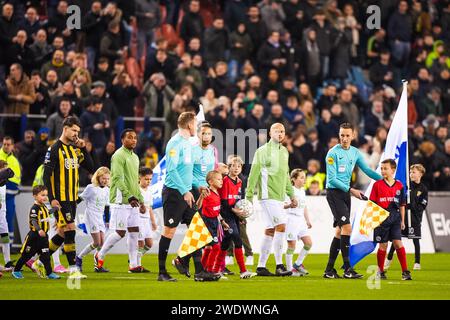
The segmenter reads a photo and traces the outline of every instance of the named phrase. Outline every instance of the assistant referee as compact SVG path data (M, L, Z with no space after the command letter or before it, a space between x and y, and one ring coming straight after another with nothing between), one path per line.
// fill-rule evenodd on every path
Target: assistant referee
M364 195L362 191L350 187L351 177L356 164L366 175L375 180L378 180L382 178L379 174L369 168L359 150L351 145L354 135L354 127L349 123L344 123L340 125L339 135L340 143L329 150L326 156L326 178L327 200L334 217L335 236L331 244L329 258L327 266L323 276L325 278L340 278L333 266L340 250L344 261L344 278L361 278L362 276L352 269L349 262L350 235L352 230L350 220L351 194L361 200Z

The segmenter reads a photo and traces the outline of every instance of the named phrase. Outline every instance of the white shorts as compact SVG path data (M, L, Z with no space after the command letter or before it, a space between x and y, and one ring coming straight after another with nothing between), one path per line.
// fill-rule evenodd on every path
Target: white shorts
M154 233L152 230L151 226L151 222L150 217L146 216L139 215L139 231L138 240L141 241L142 241L148 238L152 238L154 237Z
M289 241L297 241L301 239L301 238L309 235L308 231L308 227L304 218L304 217L291 214L288 214L288 219L286 227L286 233L288 242Z
M110 230L122 230L126 231L129 227L139 227L139 208L133 208L129 206L115 205L110 208L111 217L110 215Z
M50 239L57 234L57 230L54 229L54 224L55 226L56 221L55 217L52 215L50 215L49 225L49 229L47 233L48 234L48 238Z
M0 210L0 234L5 234L3 233L9 234L8 227L6 216L6 210Z
M265 228L267 229L276 227L278 225L287 223L287 214L284 208L284 203L281 201L270 199L266 200L260 200L260 204L262 208L262 218Z
M86 212L84 218L86 229L89 234L94 233L102 232L105 233L106 229L105 224L103 220L103 215L98 213L90 213Z

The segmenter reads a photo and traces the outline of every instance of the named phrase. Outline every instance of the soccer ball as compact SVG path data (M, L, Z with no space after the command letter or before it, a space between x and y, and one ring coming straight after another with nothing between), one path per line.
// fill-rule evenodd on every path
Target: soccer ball
M243 210L243 215L240 217L245 218L246 218L250 217L253 213L253 206L251 202L245 199L241 199L236 203L235 207Z

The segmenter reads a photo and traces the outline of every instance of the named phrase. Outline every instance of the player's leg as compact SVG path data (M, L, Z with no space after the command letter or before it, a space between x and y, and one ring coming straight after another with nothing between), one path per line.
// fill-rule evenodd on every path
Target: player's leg
M80 270L81 272L82 270L82 261L83 257L99 247L100 243L100 232L94 232L92 233L91 234L92 242L85 246L81 251L76 257L76 264Z
M126 232L126 225L128 216L128 211L121 209L126 209L118 206L110 206L110 228L113 232L106 238L104 243L101 249L95 256L95 264L97 265L96 270L103 268L104 260L106 255L114 246L117 243L125 236Z
M288 270L292 270L293 268L293 257L296 246L296 240L293 240L288 237L287 244L287 249L285 258L286 260L286 267Z
M42 263L44 265L45 271L46 278L55 279L61 278L55 274L52 274L52 269L50 261L49 249L48 244L48 237L46 236L44 237L39 237L37 243L38 241L38 252L40 253L39 258L39 259Z
M419 238L414 238L413 241L415 252L415 259L414 270L419 270L421 269L420 262L421 255L420 240Z
M272 219L269 211L271 210L268 200L261 200L260 202L262 210L261 215L265 229L263 238L261 244L261 248L257 268L256 270L259 276L274 276L266 267L267 260L270 255L275 231L275 226Z
M212 247L208 245L209 246L205 246L202 252L202 255L201 262L204 268L206 269L207 261L212 249Z
M153 244L152 239L153 233L151 229L151 222L149 218L144 218L140 217L139 221L140 221L139 229L138 248L138 266L140 266L142 272L148 272L148 270L143 267L142 264L142 258L145 254L148 250L149 251Z
M384 267L385 259L387 252L388 242L383 242L385 243L379 243L379 247L377 253L377 261L379 272L378 274L381 279L383 279L385 278L384 271Z
M5 263L5 268L10 268L14 266L12 260L11 262L10 247L10 243L8 227L6 216L6 211L4 210L0 210L0 241L3 254Z
M223 272L223 265L225 264L225 260L228 253L228 249L232 243L232 239L230 234L229 233L225 233L224 237L220 245L220 251L215 260L213 268L211 271L215 273L218 273ZM210 269L209 271L207 267L206 270L210 272Z
M53 231L48 232L50 236L49 245L49 252L51 256L57 251L64 242L64 238L65 236L64 231L64 227L66 224L66 222L63 215L62 210L58 210L56 214L57 215L55 221L57 225L57 229L55 234L53 236L51 235ZM54 256L58 255L58 260L59 258L59 252ZM56 262L55 265L56 267Z
M409 271L407 265L406 253L405 249L401 240L397 239L393 239L393 244L396 250L397 256L402 268L402 280L411 280L410 272Z
M23 278L22 272L22 268L25 263L29 260L37 253L36 238L37 234L33 232L29 232L23 243L21 250L20 249L21 256L17 262L15 266L12 274L14 278L20 279Z
M304 275L308 275L308 271L304 268L303 263L312 246L312 240L310 236L306 235L302 236L301 233L299 236L303 243L303 247L300 252L295 263L293 267L298 270L298 271Z
M129 272L133 273L134 272L140 272L141 270L138 264L138 247L139 225L139 220L140 220L138 208L132 208L128 209L129 213L127 221L128 230L127 228L128 234L127 242L129 257Z
M245 253L246 259L245 263L247 266L251 266L254 264L253 253L251 245L248 237L247 230L246 225L247 227L247 223L245 220L244 223L238 223L239 225L239 230Z
M145 254L145 253L149 251L153 245L153 239L150 237L146 237L144 240L143 245L145 245L141 248L139 248L140 251L138 252L139 266L141 266L141 271L145 273L151 272L150 271L143 267L142 264L142 258Z

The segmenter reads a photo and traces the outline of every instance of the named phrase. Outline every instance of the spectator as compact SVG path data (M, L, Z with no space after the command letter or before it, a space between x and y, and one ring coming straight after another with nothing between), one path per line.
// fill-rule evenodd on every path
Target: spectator
M71 101L67 98L62 98L59 103L57 111L50 115L47 119L46 126L49 130L49 144L53 144L60 136L62 132L63 128L63 122L65 118L72 115L71 107L72 109Z
M73 45L75 41L75 34L67 26L67 21L69 17L67 10L68 8L68 2L64 0L58 2L58 4L56 13L49 16L47 28L50 36L55 35L60 33L64 38L64 42L67 47L69 47Z
M175 85L175 73L177 66L177 62L173 58L168 55L167 51L160 49L158 49L155 56L153 60L148 62L145 72L145 78L150 77L154 73L159 73L159 72L163 73L167 81L171 85Z
M396 64L401 67L405 66L408 62L411 49L411 43L410 43L413 32L412 18L408 12L408 1L403 0L398 3L398 10L393 13L389 19L388 28L387 32L390 45L392 51L392 55L394 59Z
M264 113L269 114L271 110L272 105L279 103L279 96L278 91L274 90L270 90L269 92L268 90L266 97L262 102L262 103L264 107ZM248 111L252 110L250 109L246 110Z
M333 104L338 101L337 93L337 89L336 85L330 83L325 86L321 95L316 105L317 109L321 111L326 108L326 109L330 109Z
M283 5L283 10L286 15L286 18L284 24L292 36L295 42L300 42L302 39L303 30L306 24L304 12L302 9L302 6L299 0L290 0L283 2L282 7Z
M93 74L94 70L95 62L98 59L97 54L99 51L99 45L101 41L101 36L106 30L106 25L104 17L104 12L102 12L102 5L101 1L97 0L92 2L90 11L84 16L83 21L83 30L86 35L86 52L88 56L88 68Z
M116 150L116 148L114 142L110 141L106 144L106 146L100 153L98 159L99 157L100 166L105 166L109 168L111 167L111 158L114 153Z
M33 52L30 48L27 43L27 33L23 30L19 30L15 38L16 42L10 47L6 54L8 57L6 66L8 67L14 63L19 63L23 68L24 72L28 75L30 74L32 69L34 66L34 56Z
M52 101L57 96L61 95L63 92L63 86L58 80L58 76L55 70L49 70L46 75L45 82L47 86L48 93L51 100ZM49 103L46 108L46 114L49 115L51 110L52 110L52 105Z
M283 114L286 120L291 124L293 132L294 131L295 131L298 125L304 121L304 116L302 112L300 111L298 98L296 95L292 95L287 98L287 101L286 108L284 108Z
M299 64L299 79L303 82L305 81L311 84L315 91L318 86L321 80L322 75L321 72L322 69L321 62L323 58L321 60L321 55L318 44L316 40L316 31L313 29L307 29L306 34L305 40L302 44L299 51L298 55L297 60Z
M322 109L321 113L321 117L320 119L317 127L319 136L319 141L324 145L328 142L331 137L335 137L338 136L339 129L339 125L337 124L335 120L332 119L332 115L329 109Z
M263 85L262 94L265 95L270 91L275 91L279 92L281 88L281 84L280 75L277 69L273 68L272 68L264 78Z
M185 43L189 43L190 39L195 37L201 39L202 39L204 30L205 28L202 16L200 14L200 0L191 0L189 4L189 8L187 12L183 16L179 30L180 36L184 41Z
M374 86L379 86L386 85L391 87L395 87L394 77L395 75L394 66L390 62L390 52L386 50L380 53L380 60L373 65L370 69L370 73L369 77Z
M111 91L111 98L114 102L116 104L118 113L123 117L135 117L135 100L140 94L137 88L133 85L129 74L125 72L122 72L115 77ZM129 121L127 127L133 127ZM95 148L95 143L93 143Z
M313 180L310 185L309 187L306 191L306 195L311 196L318 196L323 195L323 191L321 191L320 186L320 185L319 181Z
M333 104L330 110L331 114L331 118L335 123L339 125L345 122L348 122L348 120L346 116L343 111L342 106L339 102Z
M331 73L331 77L338 80L342 84L345 79L347 78L347 74L350 68L351 59L352 37L352 29L346 26L345 18L340 17L337 21L337 28L333 30L331 35L332 39L332 50Z
M98 61L96 74L95 72L93 75L92 80L95 82L100 81L104 82L108 89L111 88L114 77L110 71L109 70L109 60L105 57L101 57Z
M261 14L262 18L266 23L270 33L274 31L280 32L284 31L284 21L286 18L285 12L283 11L283 7L276 1L263 1L259 4L260 6Z
M320 63L321 67L321 75L322 79L327 79L329 74L330 66L331 41L332 27L326 19L325 14L323 10L317 10L313 17L314 21L311 25L311 28L316 31L316 35L317 43L320 54L321 59Z
M441 100L441 92L440 88L436 87L433 87L427 95L427 96L422 102L421 107L422 113L421 111L422 116L425 115L429 115L431 114L436 116L437 117L441 117L443 114L443 108Z
M316 126L317 122L316 115L315 115L313 102L308 100L306 100L300 105L300 109L303 115L304 119L303 121L305 125L308 130L313 128Z
M383 111L383 101L378 99L373 101L372 102L372 106L370 110L366 115L364 120L365 122L365 134L374 137L377 129L377 128L384 124L384 121L385 115Z
M313 102L314 101L312 93L310 87L307 83L301 83L299 86L299 92L300 104L301 104L305 101L309 101Z
M50 104L50 97L48 93L47 85L42 81L39 70L34 70L31 74L31 81L34 87L36 98L33 104L30 105L30 109L29 113L37 115L46 114L47 108ZM41 127L42 121L38 119L28 119L28 126L37 132Z
M191 55L191 57L197 54L201 55L202 53L201 42L200 38L196 37L192 37L194 38L191 38L188 44L187 50L185 51Z
M44 63L48 60L51 55L52 51L53 51L52 46L47 43L47 34L44 28L37 31L36 37L34 41L30 46L30 48L33 53L33 67L36 69L40 69Z
M61 94L53 98L53 102L52 107L50 110L50 114L57 110L57 106L59 106L59 102L63 99L67 99L70 101L71 105L71 113L77 116L78 117L80 116L83 110L82 102L81 100L76 93L73 83L69 81L67 81L63 84Z
M288 97L293 96L297 96L297 90L294 77L287 76L282 79L282 81L280 93L280 103L284 106L286 105Z
M99 153L105 148L109 138L109 129L108 131L110 125L106 118L106 114L102 113L103 104L101 100L94 98L89 101L86 109L81 116L80 119L82 125L83 133L83 137L87 137L95 151Z
M437 128L435 136L435 144L439 152L445 152L445 145L446 141L449 137L449 131L447 126L442 126L442 125Z
M440 177L445 165L445 158L436 150L436 146L430 141L425 141L420 144L419 148L415 154L414 153L415 159L411 162L415 163L419 163L423 164L426 170L425 174L422 178L422 182L426 185L429 190L436 190L437 186L437 181Z
M205 30L204 37L204 57L207 67L213 67L217 62L226 60L226 52L229 48L229 37L227 29L225 29L224 24L224 20L219 17L214 19L212 27Z
M40 164L44 163L44 158L48 148L47 144L48 138L48 129L44 128L39 130L37 139L35 132L36 131L30 130L25 131L24 136L24 140L20 142L16 145L17 155L19 161L23 169L22 174L21 184L27 186L31 186L35 176L36 171Z
M248 7L246 1L238 0L233 0L229 1L226 1L225 4L224 16L226 24L231 32L237 30L239 24L244 23L246 18L246 14Z
M242 128L244 130L252 129L257 130L257 132L261 129L265 129L266 127L263 121L264 113L264 109L262 105L260 104L255 104L252 110L246 115L245 119L237 125L238 128Z
M345 89L341 91L340 96L339 103L341 104L343 112L346 118L354 127L354 128L358 128L359 127L360 119L358 107L353 103L352 98L352 94L350 90Z
M228 67L226 63L222 61L216 63L214 70L210 69L209 72L209 87L212 88L217 96L230 96L232 87L228 75L227 70L228 72Z
M386 32L385 30L381 28L376 31L374 35L370 37L367 43L367 54L366 65L370 68L373 64L379 60L380 54L382 52L387 50L385 43Z
M108 28L107 32L102 35L100 42L100 55L104 57L108 58L110 66L116 59L122 58L123 54L123 48L121 36L120 31L120 22L115 21L113 20L108 24Z
M137 20L137 25L138 29L137 38L138 43L137 52L139 60L143 56L144 52L144 47L146 48L150 45L153 40L154 35L154 31L161 23L161 15L159 5L157 1L153 0L135 0L135 13Z
M25 17L25 18L21 24L20 28L24 30L26 32L28 41L27 40L27 44L31 44L32 43L32 39L34 38L41 27L41 23L37 14L37 10L33 7L29 7L26 12Z
M288 147L289 153L289 165L290 169L299 168L306 168L307 162L305 158L301 149L302 146L306 143L306 139L302 131L298 130L294 133L292 140L292 145L289 149Z
M383 150L383 152L385 147L387 136L387 130L385 127L381 126L377 128L375 135L373 139L373 148L377 150Z
M309 189L313 181L317 181L319 184L319 189L320 191L324 190L324 184L326 176L326 174L322 172L321 168L321 164L319 160L314 158L307 161L307 172L305 185L305 189Z
M208 88L207 90L206 88L205 95L199 99L203 107L204 112L205 114L214 109L218 106L218 99L216 98L214 90L212 88Z
M255 6L251 6L248 10L248 18L246 22L246 29L251 39L253 45L253 49L251 52L252 60L256 56L259 49L263 42L267 39L269 35L267 26L265 22L261 20L259 7Z
M183 85L187 83L192 85L194 87L197 94L202 92L203 86L203 81L201 73L197 69L192 66L192 59L190 53L184 53L181 58L182 62L175 73L175 88L178 89Z
M305 160L308 161L308 171L310 170L309 165L309 160L313 159L317 160L319 165L318 164L317 172L320 171L320 167L325 168L325 162L324 164L326 153L325 146L321 144L319 138L317 129L313 128L308 130L308 140L301 148ZM321 189L323 189L323 182L321 185Z
M270 128L273 124L278 123L282 123L287 133L290 133L291 129L291 125L285 117L284 118L283 112L283 108L281 104L275 103L277 104L272 105L270 114L269 115L265 121L265 123L266 129L270 130Z
M239 23L235 31L230 34L230 72L232 81L236 80L237 76L238 76L243 65L246 60L250 59L251 55L253 51L253 46L251 38L247 31L244 23Z
M52 60L44 64L41 69L41 76L44 77L46 76L49 70L55 70L58 76L58 80L61 82L65 82L68 81L72 73L71 69L70 68L65 62L65 55L63 51L61 50L56 50L53 54Z
M97 98L101 100L103 104L102 111L106 116L106 120L110 123L110 127L106 130L112 134L115 127L118 116L119 116L115 102L111 99L109 93L106 92L106 83L99 81L93 83L92 96Z
M359 139L359 150L361 153L364 160L371 169L375 170L380 160L381 156L381 151L377 145L377 148L371 148L371 142L363 137ZM362 172L363 171L358 169L357 173L357 177L356 181L357 181L356 187L361 190L365 190L369 185L371 181L369 177ZM372 149L372 153L370 150Z
M446 138L444 145L443 156L443 163L442 168L439 175L436 180L436 188L437 190L446 191L450 191L450 139Z
M16 37L18 30L18 26L13 18L14 8L12 4L8 3L4 3L2 7L2 15L0 18L0 45L2 49L0 52L0 78L4 79L6 72L6 68L5 64L7 60L7 54L12 46L18 41Z
M270 69L275 68L279 72L286 66L287 60L283 57L280 45L280 33L276 31L272 31L268 39L263 43L259 49L257 56L257 61L259 65L259 69L261 74L268 74Z

